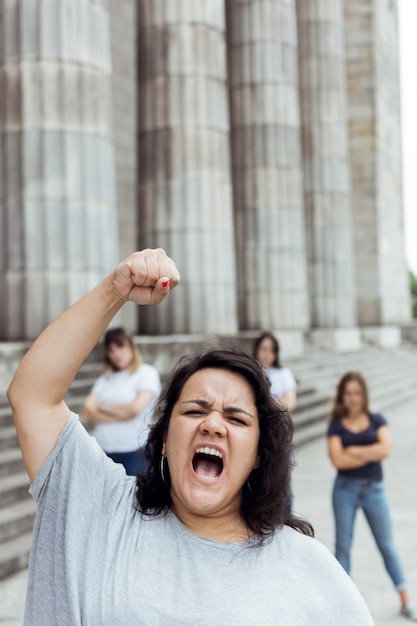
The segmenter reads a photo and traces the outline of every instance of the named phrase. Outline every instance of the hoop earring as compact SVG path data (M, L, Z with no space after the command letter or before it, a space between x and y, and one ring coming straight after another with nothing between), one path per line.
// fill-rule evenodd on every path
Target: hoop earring
M160 466L160 474L163 482L167 487L168 485L167 481L166 483L164 468L164 460L167 458L163 455L161 455Z

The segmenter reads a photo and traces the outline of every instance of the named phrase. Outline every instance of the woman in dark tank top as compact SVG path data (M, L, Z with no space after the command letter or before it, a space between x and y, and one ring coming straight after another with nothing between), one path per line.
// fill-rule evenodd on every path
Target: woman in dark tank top
M371 413L368 406L368 392L365 378L359 372L348 372L341 379L337 387L335 399L327 434L329 457L337 472L333 487L332 500L335 524L335 556L347 573L350 573L350 557L355 519L358 509L362 509L383 558L386 569L399 594L401 602L401 615L417 623L417 611L414 605L410 603L403 567L395 546L389 508L383 481L382 462L391 453L391 435L386 419L380 414Z

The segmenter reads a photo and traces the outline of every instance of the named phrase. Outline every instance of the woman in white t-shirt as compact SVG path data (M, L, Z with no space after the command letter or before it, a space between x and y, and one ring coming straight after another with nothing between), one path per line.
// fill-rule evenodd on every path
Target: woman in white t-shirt
M257 339L254 346L254 355L263 368L270 382L270 392L282 405L290 414L295 409L296 403L296 390L297 384L292 372L289 368L285 368L281 366L279 356L279 342L271 332L263 332ZM286 503L286 508L289 513L292 509L292 502L293 498L291 494Z
M138 471L144 471L147 465L144 450L149 431L151 411L160 392L160 377L156 368L143 362L143 358L131 335L123 327L108 330L104 337L104 349L105 371L96 381L83 406L82 414L96 423L93 434L105 453L116 462L123 464L128 475L136 475Z
M258 338L255 343L254 350L254 356L260 363L265 370L271 384L271 394L279 400L290 414L295 409L296 403L296 391L297 383L291 370L281 366L279 356L279 343L272 333L268 332L264 332Z

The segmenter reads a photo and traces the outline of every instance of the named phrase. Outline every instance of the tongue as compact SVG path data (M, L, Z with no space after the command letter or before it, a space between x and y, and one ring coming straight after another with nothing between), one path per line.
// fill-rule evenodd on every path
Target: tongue
M219 469L218 464L209 460L200 459L195 462L195 471L198 475L212 478L216 478L219 474Z

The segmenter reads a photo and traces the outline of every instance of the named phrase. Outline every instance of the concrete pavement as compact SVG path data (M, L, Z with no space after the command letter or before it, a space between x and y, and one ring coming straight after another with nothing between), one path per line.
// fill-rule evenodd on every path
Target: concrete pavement
M384 462L385 478L390 502L396 542L403 560L412 597L417 601L417 400L391 411L386 415L391 427L394 445L391 457ZM330 494L334 471L327 458L326 441L320 440L302 447L297 453L297 466L294 472L293 485L295 498L294 509L309 519L315 527L316 537L332 551L333 547L333 523L330 500ZM361 513L357 521L352 559L353 565L352 577L365 598L377 626L404 626L409 622L400 616L398 596L385 570L371 535ZM24 599L28 573L24 571L0 582L0 625L5 626L22 625Z

